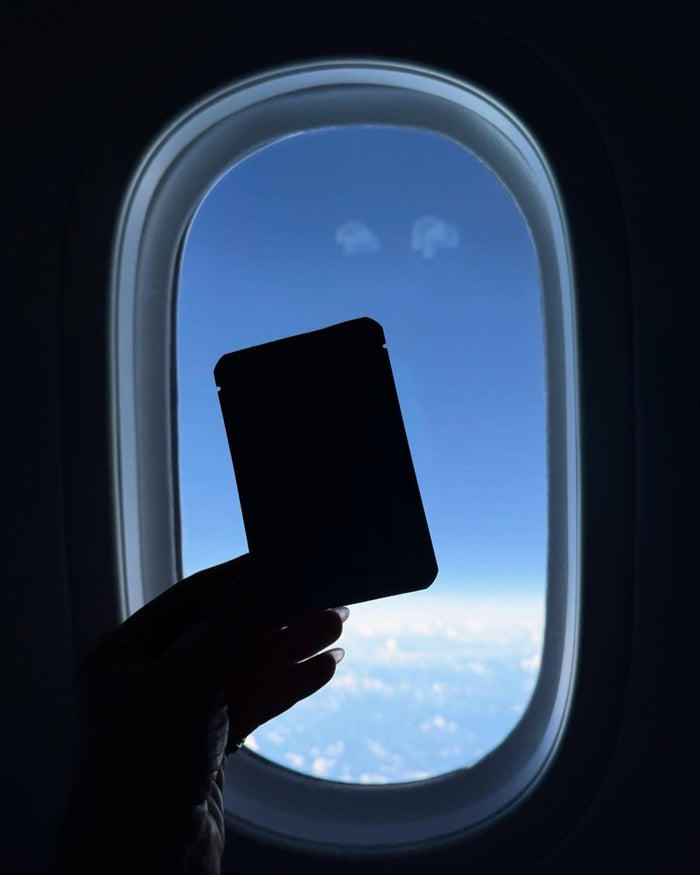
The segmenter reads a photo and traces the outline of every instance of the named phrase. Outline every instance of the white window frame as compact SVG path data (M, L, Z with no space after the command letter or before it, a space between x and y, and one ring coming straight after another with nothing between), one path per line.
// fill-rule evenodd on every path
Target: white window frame
M373 786L341 784L298 774L245 750L229 758L224 798L228 815L241 829L298 846L339 848L351 855L410 848L478 832L521 804L537 787L556 753L566 725L576 675L580 609L579 418L574 274L567 219L557 183L542 149L517 115L482 89L440 70L390 61L342 58L275 68L210 94L186 111L154 140L134 174L122 206L114 241L111 280L111 384L115 488L121 549L123 613L128 616L180 577L176 448L172 334L174 295L183 243L197 207L226 170L263 146L313 129L364 124L416 127L441 134L463 145L492 169L512 194L530 229L539 264L545 342L548 422L548 560L545 633L538 682L525 714L504 742L474 766L411 784Z

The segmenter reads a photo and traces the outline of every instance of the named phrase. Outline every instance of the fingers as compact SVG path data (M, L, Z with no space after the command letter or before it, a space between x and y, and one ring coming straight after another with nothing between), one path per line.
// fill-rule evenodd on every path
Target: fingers
M162 663L174 667L185 664L193 675L210 672L215 667L224 672L228 671L232 662L253 640L266 633L276 632L294 617L290 583L282 570L273 571L274 566L246 557L244 563L225 563L187 580L195 584L197 579L206 586L208 596L218 588L219 597L198 623L190 616L189 629L162 654ZM231 581L231 575L239 568L243 568L235 579Z
M335 642L340 636L349 612L347 606L303 615L291 620L288 627L273 634L257 640L245 653L245 661L248 666L256 665L256 674L261 676L276 671L282 666L307 659Z
M337 640L341 636L343 624L349 614L347 606L335 609L303 615L294 619L287 628L268 638L257 642L246 655L247 674L236 673L233 684L229 688L229 709L233 730L244 737L260 725L287 710L300 700L313 694L332 678L337 664L345 653L341 647L308 658Z
M246 563L235 582L228 586L203 620L167 649L158 664L174 677L188 678L199 690L221 688L242 663L248 671L253 664L257 675L262 671L275 671L281 664L304 659L337 640L342 630L342 621L349 612L346 608L300 614L292 607L295 589L293 582L282 566L242 557ZM215 575L223 575L232 562L208 571Z
M334 675L337 664L345 654L341 647L320 654L303 662L282 667L274 674L242 691L236 687L231 691L229 702L230 733L232 737L245 737L255 730L258 726L283 713L299 701L313 694L330 681Z

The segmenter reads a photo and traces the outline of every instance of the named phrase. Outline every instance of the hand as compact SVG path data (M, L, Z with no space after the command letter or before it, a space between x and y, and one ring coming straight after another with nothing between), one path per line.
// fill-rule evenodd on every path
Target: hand
M224 842L222 788L226 752L258 726L315 692L332 679L343 649L313 655L339 638L348 608L296 614L291 611L283 573L257 564L247 555L186 578L142 608L99 642L80 666L75 680L84 744L76 806L83 809L77 826L91 871L108 871L93 855L114 853L114 841L119 841L133 872L134 859L144 859L144 871L217 873ZM114 860L114 871L118 871L123 861ZM72 872L83 870L73 861Z

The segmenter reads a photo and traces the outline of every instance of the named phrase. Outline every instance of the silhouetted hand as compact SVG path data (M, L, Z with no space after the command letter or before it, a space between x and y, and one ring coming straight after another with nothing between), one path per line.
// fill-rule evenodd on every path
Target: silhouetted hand
M332 678L343 649L317 653L339 638L348 608L297 614L291 613L283 573L257 564L247 555L186 578L141 609L101 640L80 666L75 678L83 746L80 766L59 849L59 871L81 872L218 873L224 844L223 775L226 754L257 727L322 687Z

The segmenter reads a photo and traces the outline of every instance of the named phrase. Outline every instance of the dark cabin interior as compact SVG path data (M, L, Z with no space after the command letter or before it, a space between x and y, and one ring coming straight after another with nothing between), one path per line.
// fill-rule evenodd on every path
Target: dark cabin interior
M202 96L260 71L321 59L389 59L436 68L487 88L520 111L545 145L572 211L573 238L588 257L575 263L582 292L576 303L581 411L582 484L579 669L568 721L546 776L527 799L485 827L404 846L357 853L329 844L313 847L228 824L222 872L340 873L490 873L537 875L687 873L697 870L697 717L698 445L698 293L691 260L695 253L697 130L697 5L689 2L543 2L426 0L205 0L185 6L153 2L106 4L24 2L3 9L2 238L3 291L10 313L2 320L5 393L11 400L5 423L2 631L2 831L0 867L5 873L33 875L50 870L57 825L66 803L76 751L72 683L76 662L98 637L123 619L117 591L121 548L115 536L109 359L110 270L114 233L124 192L144 150L160 130Z

